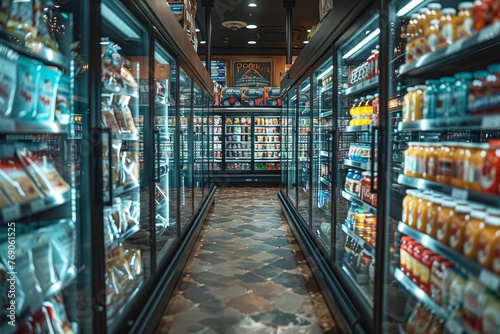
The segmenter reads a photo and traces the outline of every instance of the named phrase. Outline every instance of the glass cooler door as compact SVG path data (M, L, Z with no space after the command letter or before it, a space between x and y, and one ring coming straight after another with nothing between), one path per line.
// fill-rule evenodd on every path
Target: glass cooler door
M193 213L193 146L192 137L190 134L192 130L192 78L186 73L184 69L180 68L179 78L180 92L179 100L180 106L179 115L180 135L179 139L180 143L180 197L181 215L180 219L181 225L181 231L185 230Z
M194 198L194 208L197 208L203 197L203 158L204 154L203 141L203 133L204 129L203 120L203 96L199 87L194 83L193 94L194 103L193 107L194 111L193 124L193 135L194 137L193 141L194 151L194 182L193 186Z
M390 21L397 33L389 38L388 118L381 126L386 126L390 134L386 148L390 149L387 159L388 169L388 200L385 249L385 267L384 322L380 326L383 331L395 329L408 334L418 327L424 332L469 333L499 333L500 266L499 213L500 200L498 183L500 124L500 114L498 106L498 57L500 34L499 24L490 14L496 10L496 2L478 1L473 3L449 1L440 3L399 1L389 1Z
M230 114L226 114L225 119L225 170L230 173L251 172L252 150L252 118L250 114L242 114L236 115Z
M102 24L101 49L101 115L103 127L103 163L104 187L103 192L105 204L104 211L105 263L106 307L108 330L113 333L122 322L128 310L151 275L151 249L144 245L143 239L144 235L150 235L151 215L149 211L150 191L147 169L144 165L152 162L144 158L144 164L140 165L139 157L145 157L144 146L145 136L152 136L151 127L141 126L144 120L149 119L149 108L141 107L150 103L148 94L140 94L139 84L142 79L147 79L149 75L149 37L146 29L123 7L115 2L105 1L101 4Z
M291 88L288 94L289 101L288 104L288 147L288 176L287 180L288 184L288 196L291 202L295 205L297 205L297 145L298 138L297 123L296 111L298 102L296 88Z
M312 191L313 195L312 224L313 231L318 241L318 245L322 248L325 254L331 254L331 226L332 188L333 176L332 172L333 146L333 119L332 115L333 105L333 86L332 82L333 74L333 61L331 58L316 70L313 76L314 90L315 99L313 105L313 150Z
M283 99L281 110L281 134L282 138L281 147L281 168L283 171L281 174L281 183L280 187L284 194L287 194L287 184L289 163L288 158L289 160L289 149L288 145L289 141L288 126L289 122L288 117L288 95L285 95Z
M154 218L156 235L157 264L164 265L166 260L166 256L178 240L177 227L177 212L176 169L174 165L175 145L176 138L175 133L175 125L172 121L175 117L175 80L173 76L175 72L176 63L168 53L156 41L154 57L155 93L154 109L155 139L155 206L156 210Z
M266 115L255 113L253 118L254 120L254 159L253 170L257 172L267 171L280 170L281 140L281 119L276 115Z
M213 145L214 149L213 154L213 169L215 174L222 171L223 161L223 144L222 140L223 136L222 132L223 128L223 119L222 115L213 115Z
M374 166L376 158L376 143L374 139L376 128L371 124L375 117L378 95L378 36L380 32L377 17L372 17L363 23L356 33L338 47L337 62L338 90L336 136L335 140L337 153L336 179L332 180L336 185L334 209L336 213L334 218L336 247L335 254L335 263L340 267L343 278L357 296L355 301L362 315L373 319L374 275L377 201L376 192L376 173Z
M310 144L311 136L310 132L311 122L311 82L309 77L305 81L300 84L299 89L298 112L298 167L299 185L297 203L298 210L307 224L310 222L310 198L311 176L310 163L311 159L310 154Z

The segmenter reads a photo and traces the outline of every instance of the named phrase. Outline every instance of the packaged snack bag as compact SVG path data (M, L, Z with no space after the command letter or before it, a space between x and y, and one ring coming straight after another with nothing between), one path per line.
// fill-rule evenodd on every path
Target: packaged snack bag
M16 63L19 57L19 55L15 52L9 48L2 45L0 45L0 117L6 117L10 116L12 109L16 87L17 72L16 69ZM0 9L0 16L1 14L1 7Z
M41 198L41 195L35 185L25 171L20 161L17 157L2 157L0 160L0 187L11 203L16 205L29 202Z
M17 70L16 91L15 93L13 110L19 120L24 121L33 121L36 115L36 106L37 108L36 98L38 95L38 86L41 64L35 60L26 57L20 56L17 65Z
M50 242L50 246L52 250L52 264L56 277L59 282L64 282L70 271L76 271L75 265L76 247L76 236L75 225L73 221L65 221L67 222L56 224L50 228L50 233L51 237Z
M49 293L57 281L57 279L54 270L51 243L51 237L52 237L50 229L42 229L33 235L31 246L34 260L33 262L37 279L44 294Z
M47 66L42 66L40 72L38 95L35 120L38 122L53 122L55 118L55 107L56 103L57 91L58 86L61 75L61 71Z

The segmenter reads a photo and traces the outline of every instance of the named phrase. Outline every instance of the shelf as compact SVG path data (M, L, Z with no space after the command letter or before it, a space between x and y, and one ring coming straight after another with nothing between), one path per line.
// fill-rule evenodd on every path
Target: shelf
M342 197L352 202L376 215L377 211L377 209L371 205L363 201L355 195L348 192L342 189L341 193Z
M278 162L282 161L280 159L272 158L256 158L255 157L254 162Z
M371 125L366 125L362 126L346 126L343 132L367 132L371 131Z
M455 67L455 63L459 61L463 63L470 59L481 59L478 54L487 52L494 53L491 47L497 44L500 33L500 23L495 23L483 29L474 35L467 39L458 41L447 47L425 55L408 64L401 65L399 69L399 75L417 75L429 71L438 71L443 70L443 67ZM436 76L441 74L431 73Z
M277 124L279 125L260 125L254 124L255 129L256 128L263 127L276 127L274 128L278 127L281 127L281 125Z
M412 228L404 223L399 222L398 227L398 231L409 236L420 243L425 247L445 257L452 262L460 266L472 275L477 277L481 283L494 291L500 291L500 277L488 270L484 268L475 262L470 260L461 254L446 246L436 240L421 232Z
M371 89L372 89L378 86L379 81L378 77L376 77L363 82L362 83L352 87L346 89L345 91L345 95L349 95L354 94Z
M483 204L496 207L500 207L500 196L471 191L436 182L430 181L423 179L410 177L400 174L398 177L398 183L406 186L423 190L431 190L443 193L449 195L453 198L457 200L466 200Z
M332 82L330 82L325 86L321 87L321 93L323 93L328 90L330 90L333 86Z
M0 209L0 214L1 218L0 223L4 223L8 222L29 216L58 206L66 203L71 200L71 195L70 191L60 194L52 195L26 203L18 205L11 206L7 208Z
M47 47L40 42L30 41L19 41L16 37L9 35L4 31L0 31L0 36L1 44L5 45L10 48L28 57L37 59L48 65L54 65L61 68L68 69L70 65L70 59L67 58L59 52ZM2 48L5 46L0 46Z
M344 165L360 169L369 170L370 168L370 167L369 163L363 163L348 159L344 159Z
M130 91L125 88L117 86L115 86L111 89L106 87L102 87L102 91L103 93L101 94L103 97L111 95L120 95L129 96L135 98L139 98L139 91L137 90Z
M139 134L127 133L112 133L112 139L115 140L134 141L139 141Z
M64 134L68 133L70 129L68 125L61 125L60 123L56 122L37 123L35 122L18 121L14 119L6 118L0 118L0 134Z
M136 233L140 230L139 224L131 227L121 235L118 236L114 241L107 245L106 246L107 251L108 253L115 249L119 246L123 244L126 240L130 238Z
M332 186L330 181L329 181L323 177L320 177L320 182L331 188L331 186Z
M340 263L341 268L352 281L358 283L356 285L365 299L367 303L371 306L373 306L373 297L372 293L368 291L368 289L364 288L370 285L368 285L369 281L369 275L368 277L368 281L366 281L366 276L357 274L351 266L343 260Z
M249 157L235 157L227 158L226 156L226 162L251 162L251 158Z
M500 114L496 114L494 115L473 116L467 117L455 117L439 119L426 119L409 122L400 122L398 126L399 131L435 131L458 130L497 130L500 126Z
M330 152L324 151L320 151L319 154L320 156L325 157L330 157Z
M255 141L255 144L270 144L268 143L273 144L281 144L281 142L279 141Z
M250 135L253 134L249 132L247 133L230 133L226 132L225 135Z
M332 111L330 110L331 111L324 112L320 112L319 115L320 120L321 118L325 118L330 116L332 115Z
M364 240L364 239L358 236L355 232L351 230L343 223L341 224L340 224L342 231L355 240L370 256L375 257L375 248Z
M119 196L125 193L136 189L139 188L139 183L138 181L134 181L126 185L117 187L114 189L113 190L113 195L115 196Z
M279 149L258 149L260 150L254 149L255 152L278 152L281 150Z

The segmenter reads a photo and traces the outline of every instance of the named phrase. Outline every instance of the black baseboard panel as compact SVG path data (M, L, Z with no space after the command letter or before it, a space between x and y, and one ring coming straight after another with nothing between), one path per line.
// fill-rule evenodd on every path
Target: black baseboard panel
M170 298L180 277L197 239L203 225L213 205L217 187L214 183L209 190L208 194L190 226L190 227L175 253L172 257L171 261L165 271L159 279L152 293L150 298L144 306L139 318L128 333L154 333L168 304Z
M278 196L282 211L295 237L306 257L326 301L331 311L337 326L340 333L366 333L360 323L361 316L347 294L331 268L316 246L309 232L302 223L298 219L298 213L291 205L284 194L280 191Z

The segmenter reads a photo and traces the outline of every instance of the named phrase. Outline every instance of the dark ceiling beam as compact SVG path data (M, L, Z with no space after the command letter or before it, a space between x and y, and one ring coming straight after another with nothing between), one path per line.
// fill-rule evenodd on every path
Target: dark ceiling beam
M205 8L205 24L206 22L205 30L207 35L206 38L206 58L205 60L206 64L206 68L209 74L211 74L211 52L212 46L211 48L212 40L212 24L211 11L214 6L214 0L202 0L201 2L203 7Z
M283 0L283 6L286 10L286 65L291 65L292 63L292 43L293 45L292 37L293 39L292 32L293 27L292 16L292 10L295 6L295 0Z

